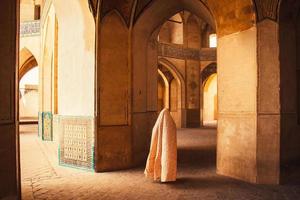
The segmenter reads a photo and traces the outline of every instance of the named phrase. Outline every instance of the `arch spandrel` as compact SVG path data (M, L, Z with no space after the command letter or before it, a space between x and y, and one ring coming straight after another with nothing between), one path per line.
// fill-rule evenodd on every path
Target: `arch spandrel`
M248 29L255 25L256 19L255 5L252 0L225 0L221 1L217 0L207 0L207 4L209 8L213 14L215 18L218 33L219 37L233 33L243 31Z

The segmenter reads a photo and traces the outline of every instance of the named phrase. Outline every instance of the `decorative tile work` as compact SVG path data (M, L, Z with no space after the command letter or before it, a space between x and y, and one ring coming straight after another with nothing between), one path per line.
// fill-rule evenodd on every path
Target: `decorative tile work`
M53 125L52 118L53 116L51 112L39 112L38 115L38 136L43 138L42 139L42 140L47 141L53 141L53 136L52 123Z
M38 114L38 136L39 138L42 134L43 130L43 114L44 113L40 112Z
M202 48L200 51L200 55L199 57L201 61L216 61L217 57L217 53L216 48Z
M50 112L44 112L42 116L43 116L42 136L42 140L47 141L53 141L53 137L52 124L52 113Z
M32 21L22 22L20 26L20 36L23 37L33 36L40 35L40 22L39 20L36 20Z
M184 48L180 45L168 44L159 43L158 48L158 52L159 56L171 57L173 58L186 59L195 60L199 60L199 50L196 49Z
M56 130L59 130L59 161L60 165L90 170L94 170L94 118L90 117L77 117L63 116L59 116L60 127Z
M174 58L181 59L195 60L208 61L216 61L216 48L204 48L200 50L197 49L185 48L183 46L179 45L169 44L159 43L158 46L158 55L161 56Z

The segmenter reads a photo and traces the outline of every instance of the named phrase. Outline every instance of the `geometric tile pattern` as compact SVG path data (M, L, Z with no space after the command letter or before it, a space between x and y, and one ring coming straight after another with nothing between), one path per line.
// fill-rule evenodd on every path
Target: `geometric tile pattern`
M53 116L51 112L43 112L42 117L43 118L42 123L43 124L42 129L42 140L47 141L53 141L52 120L52 116Z
M59 130L59 165L66 166L94 171L94 117L80 117L60 116L59 122L60 122L59 128L56 128L56 130Z
M42 134L43 126L43 114L44 113L40 112L38 114L38 136L39 138Z

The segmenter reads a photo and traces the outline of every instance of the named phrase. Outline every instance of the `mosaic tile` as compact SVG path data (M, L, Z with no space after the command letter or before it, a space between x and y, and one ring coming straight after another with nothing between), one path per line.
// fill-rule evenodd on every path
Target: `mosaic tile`
M43 130L43 114L44 113L40 112L38 114L38 136L39 138L42 134Z
M61 116L60 120L59 137L59 161L60 165L90 170L94 171L94 119L91 117L69 117Z
M43 115L43 127L42 136L42 140L47 141L53 141L53 137L52 124L52 113L50 112L44 112Z

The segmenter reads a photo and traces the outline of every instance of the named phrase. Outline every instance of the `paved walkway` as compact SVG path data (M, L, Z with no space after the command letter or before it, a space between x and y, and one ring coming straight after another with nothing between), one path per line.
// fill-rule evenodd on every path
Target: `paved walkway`
M300 199L300 186L293 185L287 186L259 186L245 183L224 177L215 174L215 153L216 131L211 129L188 129L178 131L178 182L171 184L160 184L144 178L143 172L143 168L138 168L134 169L108 173L94 173L57 166L57 157L56 144L49 142L41 142L37 137L35 132L25 132L21 133L21 161L22 183L22 191L23 199L46 199L65 200L72 199L143 200L181 200L190 199L213 200L296 200Z

